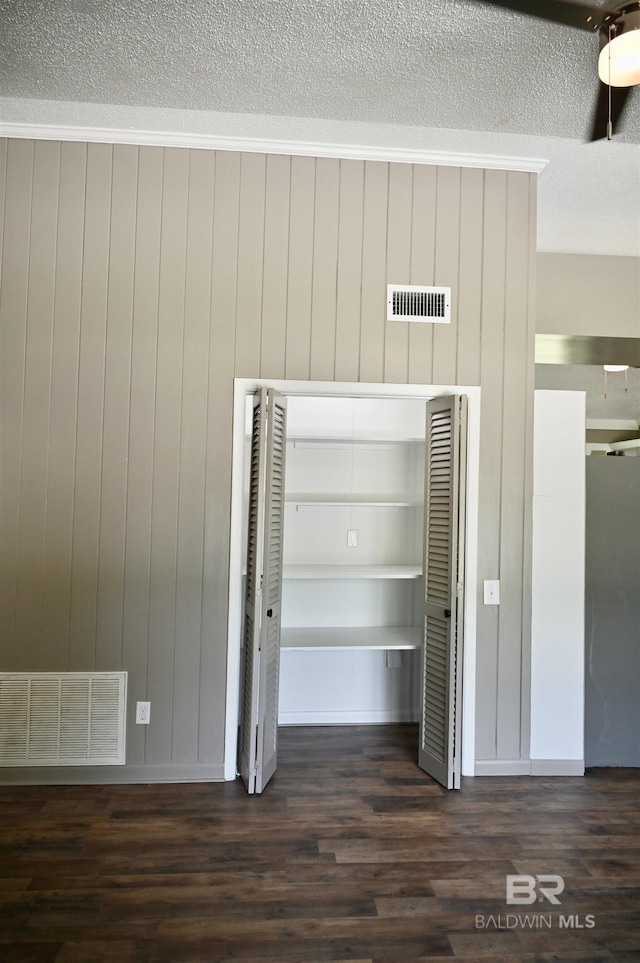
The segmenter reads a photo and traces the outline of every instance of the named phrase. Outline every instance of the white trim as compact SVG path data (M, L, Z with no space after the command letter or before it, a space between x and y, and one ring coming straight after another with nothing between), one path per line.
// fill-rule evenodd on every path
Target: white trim
M495 759L493 760L478 760L475 764L475 776L507 776L530 775L530 759Z
M464 565L465 588L464 593L462 706L461 776L473 776L475 772L476 751L475 747L476 703L476 647L478 584L478 548L480 452L481 388L457 388L455 393L464 393L467 397L467 453L466 534Z
M531 759L530 763L531 773L532 776L584 776L585 770L584 759Z
M226 780L236 779L239 701L242 588L242 533L243 467L245 428L245 396L263 387L270 387L286 395L303 395L384 398L414 398L423 399L454 394L465 394L468 398L468 421L467 492L465 576L467 587L465 594L462 727L462 775L473 776L475 768L476 643L478 523L479 499L480 405L481 389L477 386L439 386L245 379L234 379L231 528L229 570L229 607L224 771Z
M586 419L586 430L592 430L637 431L640 426L637 420L630 419Z
M585 771L584 760L580 759L520 759L516 760L500 759L493 760L478 760L475 765L475 776L516 776L520 775L543 776L584 776Z
M140 146L171 147L248 152L331 158L384 161L389 162L541 173L548 164L546 159L450 151L334 143L194 133L64 125L13 123L0 123L0 136L10 138L135 145Z
M625 441L615 442L611 442L609 447L611 451L631 451L640 448L640 438Z

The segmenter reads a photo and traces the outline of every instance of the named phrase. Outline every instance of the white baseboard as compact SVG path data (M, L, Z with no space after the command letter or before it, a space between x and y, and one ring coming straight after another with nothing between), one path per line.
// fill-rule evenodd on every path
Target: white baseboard
M220 764L184 765L154 764L152 765L116 766L112 767L25 767L0 769L0 785L71 785L132 784L205 782L224 782L224 766Z
M338 725L361 724L410 723L418 721L414 713L391 710L364 710L360 711L336 711L280 712L278 722L279 726L296 725Z
M530 763L531 767L531 775L536 776L584 776L585 770L584 759L531 759Z
M505 776L530 775L530 760L526 759L496 759L494 760L476 760L475 767L475 776Z
M494 760L477 760L475 766L475 776L514 776L521 775L544 776L583 776L585 771L584 761L573 759L566 760L556 759L523 759L513 760L498 759Z

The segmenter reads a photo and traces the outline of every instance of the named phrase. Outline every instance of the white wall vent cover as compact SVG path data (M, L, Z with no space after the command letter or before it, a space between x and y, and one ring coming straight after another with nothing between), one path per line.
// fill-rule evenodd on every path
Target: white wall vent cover
M0 766L45 766L117 765L125 763L125 717L127 672L111 673L0 673Z
M388 284L387 289L387 321L396 320L416 322L445 323L450 323L451 297L451 287L433 287L413 285L402 285Z

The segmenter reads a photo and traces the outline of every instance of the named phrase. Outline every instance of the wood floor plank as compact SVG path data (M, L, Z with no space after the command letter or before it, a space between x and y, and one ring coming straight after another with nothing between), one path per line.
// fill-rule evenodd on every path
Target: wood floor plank
M88 941L67 942L59 951L54 963L147 963L149 956L149 948L143 944L130 941L117 941L109 942L102 940L86 940Z
M285 963L552 963L640 963L640 770L592 770L584 778L532 777L463 779L461 792L447 792L417 768L415 726L353 726L281 729L278 771L262 797L249 798L240 783L114 786L0 787L0 963ZM506 903L506 876L560 874L565 886L559 907L547 902L515 907ZM551 920L551 929L526 923L535 915ZM508 913L518 925L504 926Z
M20 942L12 944L0 944L0 959L5 963L57 963L60 959L61 943L42 943L32 944Z

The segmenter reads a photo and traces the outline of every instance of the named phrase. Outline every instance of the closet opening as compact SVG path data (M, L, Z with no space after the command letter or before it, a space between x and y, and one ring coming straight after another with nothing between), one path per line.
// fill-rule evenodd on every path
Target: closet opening
M457 654L458 685L454 699L457 776L449 775L450 785L459 785L459 773L472 774L473 693L469 684L475 655L475 611L461 582L475 576L474 534L477 514L477 432L479 389L470 389L468 420L466 414L467 397L457 399L465 412L451 406L464 389L405 386L352 386L279 383L268 394L258 383L236 383L230 588L229 663L225 776L236 776L235 759L250 792L261 792L277 765L277 727L419 723L420 764L447 785L437 757L449 751L437 730L445 724L448 678L443 645L450 630L451 609L445 568L447 511L446 447L455 413L455 439L462 425L467 456L459 465L461 498L448 499L455 515L452 532L461 520L459 574L454 589L454 619L466 637ZM263 485L269 505L261 520L256 517L252 488ZM430 572L431 610L425 603L423 569ZM425 536L425 491L431 506L431 531ZM270 436L261 455L258 436L263 431ZM425 450L430 451L431 478L425 474ZM436 396L435 412L429 421L427 401ZM401 738L398 752L406 752L406 738Z
M314 725L419 722L419 666L422 614L421 581L424 484L424 403L414 399L295 397L287 398L287 420L279 725Z

